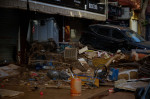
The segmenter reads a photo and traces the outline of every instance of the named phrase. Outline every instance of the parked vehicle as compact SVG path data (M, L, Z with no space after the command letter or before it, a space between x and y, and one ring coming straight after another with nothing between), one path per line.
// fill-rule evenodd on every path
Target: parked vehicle
M135 92L135 99L150 99L150 83L146 88L142 87L141 88L137 88Z
M119 49L123 51L131 51L131 49L150 49L150 41L147 41L145 40L139 35L137 33L126 27L117 26L113 25L107 25L97 24L93 24L95 25L90 25L87 30L82 33L80 40L81 43L85 45L89 45L96 49L109 51L114 52L115 52Z

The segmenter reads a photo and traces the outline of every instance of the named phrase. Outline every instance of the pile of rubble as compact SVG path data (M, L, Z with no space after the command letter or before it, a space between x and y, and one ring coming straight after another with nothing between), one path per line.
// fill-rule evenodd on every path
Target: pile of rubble
M150 66L149 61L150 59L148 54L138 53L134 50L133 52L129 53L123 53L119 50L115 53L99 50L89 50L87 46L84 46L76 43L68 44L68 46L65 45L64 49L59 50L55 52L49 48L45 51L44 47L40 44L35 43L32 47L29 54L28 68L24 69L23 71L19 69L20 73L18 73L19 77L15 79L20 80L18 81L18 85L23 86L30 86L31 90L36 90L40 88L70 88L70 82L72 77L76 77L81 79L82 83L82 89L91 88L98 88L99 86L106 85L110 82L111 82L115 89L116 88L126 90L135 91L139 87L144 87L148 85L149 78L148 78L150 74ZM7 77L2 77L5 73L4 74L4 67L0 67L0 71L2 71L3 70L2 74L0 74L0 78L4 79L1 85L5 84L9 84L9 81L5 80L10 76L14 76L12 74L10 75L4 75ZM6 69L5 72L9 71L10 72L10 69ZM133 86L139 83L138 86ZM11 72L14 72L13 68L12 70Z

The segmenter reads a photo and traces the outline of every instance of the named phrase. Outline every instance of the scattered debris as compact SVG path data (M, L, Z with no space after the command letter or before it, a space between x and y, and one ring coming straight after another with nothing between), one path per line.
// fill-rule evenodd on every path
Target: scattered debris
M34 91L39 90L41 96L44 95L43 91L40 89L49 88L59 88L70 89L71 79L73 78L77 78L81 80L82 89L81 90L88 88L97 88L101 86L102 85L108 85L112 87L115 80L115 88L117 88L127 90L134 91L139 87L143 87L147 85L148 78L142 79L138 79L136 78L145 77L149 77L150 75L150 67L149 59L150 61L150 56L144 53L137 53L137 51L134 51L134 53L126 54L121 53L120 49L116 53L112 53L100 50L88 50L88 48L86 45L85 47L81 46L79 48L79 44L74 44L70 45L67 43L68 46L66 46L59 52L53 52L56 47L56 46L52 44L53 48L51 50L50 47L46 47L45 44L39 43L34 43L30 51L29 56L29 63L28 61L29 68L28 70L24 70L20 73L18 70L19 68L20 67L15 65L11 64L7 66L0 67L0 78L5 77L9 77L11 76L20 74L18 79L18 83L16 85L22 86L26 86L30 88L30 91ZM1 85L6 85L11 81L3 81ZM113 88L109 89L110 93L114 92ZM47 43L50 44L50 42ZM111 82L111 84L108 83Z
M20 73L18 69L21 68L19 66L12 64L7 65L9 66L4 66L0 67L0 78L9 77L17 75Z
M3 97L13 97L19 95L24 94L24 92L16 91L4 89L0 89L0 96Z
M75 48L65 48L64 53L64 59L69 59L76 60L77 58L77 49Z
M127 79L125 80L137 79L138 77L138 69L129 69L127 70L126 70L119 72L118 79Z
M118 80L118 76L119 70L120 69L110 68L109 76L109 80L114 81Z
M113 62L124 59L127 57L125 55L121 53L118 53L116 54L108 60L108 62L104 65L107 67Z
M136 61L140 60L140 59L145 57L146 56L148 55L146 54L145 53L150 52L146 50L145 52L145 50L135 49L134 51L133 49L131 54L132 60L136 60ZM143 51L144 53L142 53ZM141 53L138 53L139 52Z
M139 81L135 82L128 82L124 79L120 79L122 80L115 81L115 88L127 90L132 91L136 91L137 88L141 87L145 87L150 83L146 82Z
M81 64L84 68L86 71L89 67L89 66L87 62L86 62L84 58L79 58L81 59L78 59Z
M85 56L86 54L87 58L92 59L98 57L98 52L96 51L91 50L87 50L85 53Z
M148 77L150 76L150 61L149 63L150 59L150 56L149 55L145 57L138 61L139 65L140 64L138 72L139 74L139 76Z
M82 71L78 69L74 69L73 72L74 74L78 74L82 73Z
M54 70L50 70L47 72L47 76L51 79L56 80L58 79L62 80L66 80L70 77L69 76L65 71L58 71Z
M89 49L88 48L86 45L85 47L79 50L79 54L81 54Z

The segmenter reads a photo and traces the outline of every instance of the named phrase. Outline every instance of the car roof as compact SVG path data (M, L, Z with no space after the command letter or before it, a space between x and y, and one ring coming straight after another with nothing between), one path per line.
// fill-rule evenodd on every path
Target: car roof
M94 25L90 25L90 27L93 26L99 26L102 27L100 26L105 27L114 28L122 30L129 29L129 28L117 25L107 24L92 24Z

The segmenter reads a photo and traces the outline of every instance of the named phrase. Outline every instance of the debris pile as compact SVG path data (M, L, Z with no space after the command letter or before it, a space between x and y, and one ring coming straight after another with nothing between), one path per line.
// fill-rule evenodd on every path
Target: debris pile
M0 78L2 78L14 76L18 75L20 72L18 70L20 67L16 65L12 64L8 64L10 65L0 67Z
M148 77L150 77L150 63L149 59L150 61L150 56L147 56L141 60L138 61L138 63L142 66L139 66L139 76Z
M149 59L150 61L150 56L146 54L136 53L136 55L132 53L123 54L125 53L123 53L119 50L115 53L99 50L89 50L87 46L83 47L85 46L75 43L73 43L65 45L64 49L61 48L56 52L53 50L57 48L56 47L54 43L52 45L49 41L48 45L54 47L45 47L44 44L38 43L37 42L32 45L29 55L28 67L24 71L20 71L20 78L17 78L20 86L30 86L31 90L34 91L40 89L40 90L46 88L69 88L70 90L70 83L72 79L73 78L77 78L81 79L81 81L82 89L91 88L97 88L104 85L107 85L107 83L111 82L115 89L116 88L125 90L136 91L136 88L141 87L145 87L148 83L145 83L141 86L141 83L143 83L143 80L140 80L141 78L146 77L148 78L150 75L150 66ZM4 68L12 68L16 69L11 64L7 67L5 66L0 68L0 71L4 70ZM139 55L145 55L139 58L134 57ZM13 70L9 72L18 73L12 69ZM0 77L4 76L4 74L0 74ZM135 87L132 85L136 85L137 83L137 86ZM149 79L145 80L144 81L149 81ZM5 76L7 76L6 73Z

